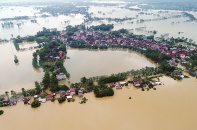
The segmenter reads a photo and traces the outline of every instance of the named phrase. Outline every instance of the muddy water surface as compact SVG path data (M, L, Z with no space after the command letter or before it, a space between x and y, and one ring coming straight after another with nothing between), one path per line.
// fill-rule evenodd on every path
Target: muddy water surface
M160 79L164 85L158 86L157 90L143 91L136 89L132 87L129 89L125 88L121 90L115 91L115 95L113 97L98 99L96 99L92 93L84 95L88 98L88 102L84 105L78 104L79 100L77 97L75 103L70 103L66 102L61 105L59 105L57 101L55 103L49 102L42 104L41 108L35 109L31 109L30 106L25 106L21 103L19 103L15 106L11 108L2 108L5 112L4 115L0 116L0 123L1 121L0 129L11 130L16 129L27 130L40 130L45 129L52 130L56 129L61 130L69 129L76 130L102 130L123 130L121 129L128 130L196 130L197 128L196 122L197 116L196 111L197 107L197 103L194 101L197 97L197 90L196 83L197 85L197 80L193 78L187 79L181 82L178 82L166 77ZM128 100L130 96L132 99Z
M77 50L69 49L68 52L67 56L71 59L67 59L64 64L67 70L71 75L70 79L71 83L79 82L81 77L89 77L106 75L117 74L115 73L125 72L134 69L134 70L139 69L140 69L147 66L151 67L155 67L155 65L149 60L148 60L143 56L139 54L134 52L130 52L126 50L104 50L100 51L88 50Z

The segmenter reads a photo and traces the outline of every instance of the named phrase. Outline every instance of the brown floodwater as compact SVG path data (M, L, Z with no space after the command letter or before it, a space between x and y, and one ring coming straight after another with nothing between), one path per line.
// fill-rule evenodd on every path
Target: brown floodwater
M142 55L141 55L137 53L126 50L120 49L122 50L102 50L98 51L92 50L81 50L69 49L68 52L67 56L71 59L67 59L64 64L67 70L71 75L70 79L71 83L79 82L81 77L89 77L107 75L115 74L117 73L129 71L133 69L136 70L136 69L140 69L147 66L150 67L155 67L155 64L153 63Z
M157 86L157 90L141 91L140 89L136 89L130 86L130 89L124 88L121 90L115 90L115 95L112 97L98 99L94 97L93 93L86 94L85 97L89 99L86 104L82 105L77 102L81 101L76 96L76 101L73 103L69 103L67 102L60 105L57 101L53 103L49 101L49 102L42 104L40 108L36 109L33 109L29 106L25 106L21 103L19 103L15 106L12 107L0 108L4 110L4 114L0 118L0 130L11 130L15 129L26 130L40 130L45 129L52 130L56 129L61 130L69 129L76 130L142 130L196 130L197 128L196 122L197 116L196 112L197 108L197 102L194 100L197 99L197 89L196 85L197 83L197 79L193 78L185 79L183 81L179 82L167 77L165 77L160 80L165 85ZM129 99L130 96L133 99Z
M0 130L11 130L15 129L26 130L40 130L45 129L52 130L56 129L61 130L69 129L76 130L157 130L196 130L197 126L196 122L197 116L196 112L197 108L197 102L194 100L197 99L197 79L193 78L185 79L182 81L176 81L167 77L165 77L160 79L164 85L158 86L156 91L152 90L146 91L144 92L139 89L131 87L129 89L125 88L121 90L115 90L115 96L99 99L95 98L93 93L89 93L84 96L88 98L88 102L84 105L79 104L79 100L76 96L76 100L73 104L67 102L60 105L57 101L53 103L51 102L44 103L39 109L33 109L29 106L24 106L22 102L19 102L16 106L1 108L5 113L0 118ZM66 60L64 64L71 76L70 81L75 82L79 81L81 77L85 76L88 77L100 75L107 75L133 69L139 69L146 66L154 66L154 64L149 61L144 57L136 53L120 50L98 51L78 50L68 49L68 56L71 58ZM0 58L1 62L0 67L1 78L0 79L0 94L12 90L20 91L23 87L27 89L34 87L34 81L41 81L43 74L42 70L35 70L32 66L32 53L36 50L32 50L20 52L15 51L13 44L7 43L0 43ZM147 27L147 30L157 30L158 32L157 36L162 34L169 33L169 36L179 37L183 37L193 38L196 42L196 22L185 22L187 18L175 18L166 20L147 22L138 25L134 19L134 24L127 22L118 23L103 21L102 22L115 24L115 30L123 28L132 29L139 27ZM62 24L65 20L70 20L70 24L73 25L79 24L83 22L83 15L76 15L74 16L63 16L43 18L37 18L38 24L34 24L29 21L25 21L23 26L19 28L16 27L4 30L0 27L0 38L10 38L12 33L15 37L19 35L23 36L28 35L33 35L43 27L63 29L66 25ZM110 16L114 18L121 15L123 17L127 16L132 17L136 16L139 12L125 10L116 8L112 9L109 7L104 9L100 7L98 8L94 8L96 12L101 11L106 14L104 17ZM25 43L20 45L21 48L28 48L36 43ZM19 61L18 65L14 64L14 55L17 55ZM139 18L149 18L148 16L140 15ZM30 9L29 12L31 12L33 17L35 12ZM95 25L101 24L98 22L91 23ZM172 25L171 22L181 22L176 24ZM6 10L11 12L11 7ZM95 17L100 15L94 13ZM178 34L179 31L185 33ZM149 17L153 18L156 16L151 16ZM15 9L16 11L21 9ZM20 12L28 12L29 11L25 11Z
M16 51L14 46L13 43L0 43L0 61L1 59L0 70L1 75L0 82L0 93L2 94L6 91L14 90L17 91L21 91L21 88L29 89L34 87L34 82L37 81L41 81L43 76L43 74L41 70L39 71L33 68L32 63L32 53L36 50L20 51ZM31 46L35 46L35 43L24 43L19 46L22 48L27 48ZM19 64L15 64L14 61L14 55L17 55L18 61L19 59Z
M142 55L124 50L93 51L87 50L80 50L68 49L67 55L71 59L66 59L64 64L67 70L71 75L70 79L71 83L79 82L83 76L89 77L105 75L110 75L114 73L124 72L133 69L140 69L147 66L152 67L156 66L152 62L148 60ZM13 43L1 43L0 46L1 63L0 72L3 75L0 79L0 94L6 93L4 92L13 90L17 91L21 91L21 88L29 89L35 87L34 82L36 81L41 82L44 74L42 69L38 70L33 68L32 63L32 53L36 51L34 50L20 51L16 51ZM34 42L31 43L24 43L20 44L20 48L27 48L38 45ZM14 55L17 55L20 64L14 64ZM67 83L66 80L59 83L63 84Z

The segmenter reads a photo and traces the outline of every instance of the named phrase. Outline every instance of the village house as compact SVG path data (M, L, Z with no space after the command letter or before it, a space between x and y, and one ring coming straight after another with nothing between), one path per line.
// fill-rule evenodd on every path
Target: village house
M177 66L178 64L174 61L176 60L169 60L168 62L170 66Z
M78 97L81 98L83 97L83 91L82 90L78 90Z
M46 100L50 100L54 97L50 94L49 94L46 96Z
M183 75L181 71L177 70L175 70L170 74L173 76L182 76Z
M142 79L134 79L133 81L133 85L136 87L140 87L143 86L144 83Z
M65 74L63 73L58 73L60 74L56 75L56 77L58 80L62 80L67 78Z
M120 83L115 83L115 88L118 89L122 89L122 87Z
M70 88L70 95L72 96L76 94L76 88Z
M60 97L65 97L66 95L66 91L65 90L61 90L59 91Z

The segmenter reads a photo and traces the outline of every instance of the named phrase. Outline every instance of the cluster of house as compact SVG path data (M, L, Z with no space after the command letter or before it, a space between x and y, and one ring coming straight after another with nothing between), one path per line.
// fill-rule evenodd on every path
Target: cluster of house
M116 44L125 45L129 45L137 47L147 49L145 48L149 48L153 50L157 50L178 60L184 62L185 60L183 59L188 58L187 55L191 52L195 50L197 50L197 48L195 47L172 46L169 44L161 42L149 40L145 35L143 40L137 40L137 39L126 36L117 37L108 33L103 33L95 31L91 29L88 30L75 32L73 36L71 37L75 40L82 40L88 45L118 45ZM65 36L67 36L66 32L64 31L62 31L59 36L55 36L52 38L57 39L59 39L65 43L68 44L67 39Z
M173 76L178 76L182 78L184 78L183 72L179 70L175 70L170 74Z
M17 104L17 100L15 98L11 98L5 97L1 102L0 100L0 104L2 104L2 106L9 106L16 105Z
M115 87L117 89L122 89L123 86L119 83L117 82L113 83L112 84L111 82L110 87Z
M46 57L51 59L52 62L54 62L58 59L62 59L64 56L63 51L58 51L58 55L54 56L53 54L52 56L50 52Z
M83 92L82 90L78 90L77 94L76 92L76 88L70 88L70 89L66 91L64 90L60 90L59 93L60 97L66 97L67 100L68 98L68 100L73 98L74 95L78 95L79 98L82 98L83 96ZM44 103L49 100L53 99L53 97L58 93L54 93L52 94L48 94L34 95L34 100L38 100L40 102ZM29 97L25 97L23 100L24 104L29 104L30 106L31 102L30 103L31 98Z
M197 50L197 48L195 47L189 46L191 47L177 46L173 46L169 44L161 42L149 40L145 36L143 40L138 40L134 38L129 38L131 37L125 36L117 37L108 33L106 33L96 32L90 29L90 30L83 31L79 31L74 33L73 38L75 40L82 40L88 45L100 45L98 46L107 45L117 45L117 44L121 45L125 45L132 46L146 50L148 48L152 49L153 50L158 50L158 51L171 57L173 59L167 62L169 62L169 65L176 66L177 66L177 62L182 63L180 64L185 64L189 58L189 54L194 51ZM197 73L197 71L193 72L196 73Z
M145 87L146 85L146 83L147 79L145 78L136 78L134 79L133 80L133 85L136 87ZM161 85L161 82L152 80L150 83L154 86L159 85Z
M76 96L76 88L70 88L70 90L64 91L66 90L61 90L59 91L60 97L66 97L68 99L72 99L75 94ZM78 90L77 94L79 98L83 97L83 91L82 90Z
M108 45L122 45L133 46L145 50L149 48L153 50L157 50L162 53L170 56L172 60L168 61L169 65L176 66L177 66L177 62L184 64L188 62L187 61L189 58L189 54L194 51L197 50L197 48L195 47L189 46L191 47L177 46L173 46L165 42L155 41L153 41L144 36L144 39L140 40L126 36L127 35L119 37L112 35L108 33L103 33L95 31L91 29L87 29L89 30L81 31L83 30L78 31L73 34L72 38L77 41L77 40L81 40L85 42L87 46L88 45L92 46L95 45L101 46ZM67 37L67 35L65 31L62 31L59 36L54 36L54 38L59 39L66 44L69 44L66 37ZM197 72L195 69L193 73L193 70L192 73L196 74Z
M87 30L85 31L79 31L74 33L73 38L75 40L83 40L88 45L95 45L93 44L100 45L115 45L119 44L124 45L129 45L137 47L147 49L145 48L149 48L153 50L157 50L160 51L160 52L170 56L173 58L184 61L185 58L187 58L187 55L191 52L197 49L196 47L192 47L188 48L181 46L173 47L169 44L161 42L149 40L145 36L143 40L138 40L134 38L131 38L127 36L117 37L108 33L94 32L96 31L91 30Z
M34 100L38 100L40 102L45 103L47 101L52 99L53 97L53 95L49 94L42 94L40 95L34 95ZM31 103L30 99L31 101L31 97L26 97L24 98L23 99L24 104L26 104L30 105Z

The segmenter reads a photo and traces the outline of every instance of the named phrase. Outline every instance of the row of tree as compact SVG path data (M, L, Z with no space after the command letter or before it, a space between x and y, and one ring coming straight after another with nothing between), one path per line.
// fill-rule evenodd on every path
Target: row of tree
M114 27L114 25L112 24L106 24L108 25L104 24L100 24L102 25L92 26L89 27L93 29L96 31L100 30L101 31L109 31L113 29Z

